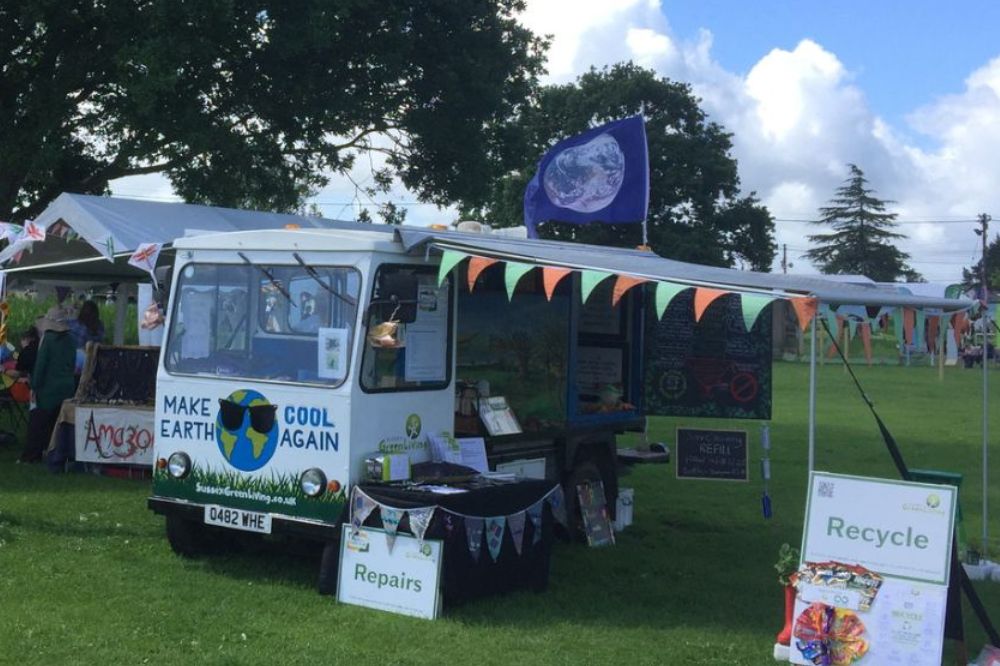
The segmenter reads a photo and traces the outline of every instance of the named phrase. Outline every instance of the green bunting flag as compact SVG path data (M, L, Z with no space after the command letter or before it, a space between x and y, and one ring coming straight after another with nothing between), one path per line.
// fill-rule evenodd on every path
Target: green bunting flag
M604 280L613 276L613 274L603 271L581 270L581 299L583 303L586 303L590 295L596 286Z
M741 295L741 306L745 325L747 332L751 331L762 310L773 301L776 297L756 294L745 293Z
M509 300L512 299L517 284L521 278L528 272L535 268L535 265L509 261L505 264L505 279L507 292Z
M665 311L674 297L683 291L690 288L689 286L665 282L657 282L655 302L657 317L662 318Z
M898 308L891 314L895 336L898 345L902 346L904 339L904 315L903 308Z
M464 253L449 250L445 250L442 255L441 262L439 267L438 282L439 288L446 277L457 264L469 256Z

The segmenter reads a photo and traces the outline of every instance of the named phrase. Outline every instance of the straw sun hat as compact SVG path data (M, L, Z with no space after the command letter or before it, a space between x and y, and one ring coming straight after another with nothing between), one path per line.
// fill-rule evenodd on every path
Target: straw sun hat
M62 332L67 331L69 327L65 317L65 313L57 306L53 306L47 311L45 315L41 316L36 319L36 327L41 332L45 331Z

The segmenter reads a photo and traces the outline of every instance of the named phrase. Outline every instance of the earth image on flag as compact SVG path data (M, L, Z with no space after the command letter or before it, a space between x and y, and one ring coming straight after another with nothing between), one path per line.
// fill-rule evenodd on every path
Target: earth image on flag
M279 436L279 429L274 416L275 408L266 397L254 390L246 389L235 391L220 403L215 425L216 440L220 451L230 465L242 471L253 471L261 468L271 459L277 447Z
M552 204L581 213L592 213L610 205L618 193L624 180L625 160L624 155L617 141L610 134L603 134L586 143L563 150L547 165L543 178L543 187Z

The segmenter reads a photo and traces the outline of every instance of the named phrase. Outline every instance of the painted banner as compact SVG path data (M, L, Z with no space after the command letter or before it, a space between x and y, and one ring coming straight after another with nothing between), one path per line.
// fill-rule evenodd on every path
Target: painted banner
M651 304L647 312L644 356L646 360L644 410L648 414L674 416L765 419L771 419L771 379L772 343L770 310L765 309L748 333L739 295L729 294L719 297L708 307L698 322L694 321L694 290L688 289L675 296L660 320Z
M406 534L397 534L391 549L387 546L387 540L381 530L366 528L354 529L346 523L342 529L337 598L339 602L428 619L435 619L440 611L439 583L442 559L442 542L431 540L422 541Z
M918 666L941 664L957 491L953 486L924 484L814 472L810 477L790 654L792 664L818 664L817 658L830 658L826 663L891 664Z
M137 408L126 409L113 407L78 405L76 409L75 426L75 442L76 460L82 462L153 466L154 419L154 410Z

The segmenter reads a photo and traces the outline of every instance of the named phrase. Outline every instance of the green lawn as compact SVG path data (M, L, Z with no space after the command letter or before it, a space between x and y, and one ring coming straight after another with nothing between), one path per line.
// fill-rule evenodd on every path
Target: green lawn
M52 476L39 466L14 466L15 449L0 449L0 663L30 664L319 663L389 664L492 663L584 664L595 663L704 664L766 664L781 620L781 593L772 568L780 543L800 540L806 477L807 366L776 364L772 453L774 519L765 522L760 513L761 480L754 464L749 485L677 480L668 466L637 467L621 481L636 489L635 525L620 535L617 547L599 550L560 543L554 551L550 589L543 594L519 593L446 610L445 618L429 622L343 605L313 592L316 557L265 551L194 561L172 555L163 533L163 520L145 509L148 483L88 475ZM949 368L943 383L931 368L876 367L857 370L912 466L963 472L962 504L970 537L981 533L981 373ZM819 377L818 469L893 478L894 471L873 421L839 365L827 365ZM1000 538L1000 449L992 466L991 533ZM977 586L996 622L1000 622L1000 583ZM708 421L656 419L653 434L670 442L676 424L707 425ZM982 635L967 609L966 620L973 655L983 643ZM753 459L759 457L758 424L744 423L753 435ZM993 374L1000 401L1000 372ZM991 426L1000 437L1000 417Z

